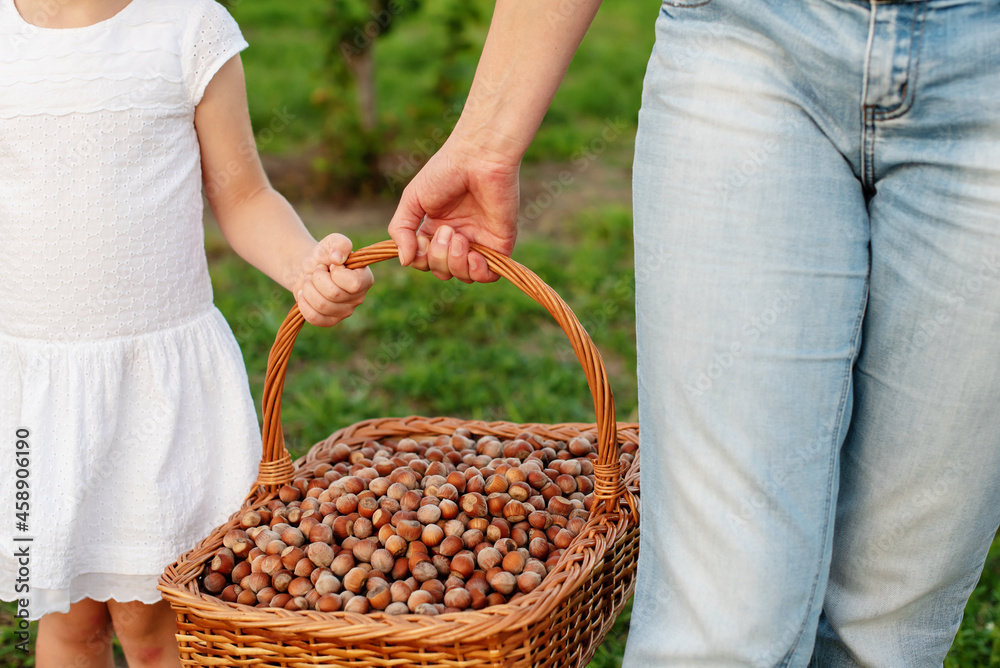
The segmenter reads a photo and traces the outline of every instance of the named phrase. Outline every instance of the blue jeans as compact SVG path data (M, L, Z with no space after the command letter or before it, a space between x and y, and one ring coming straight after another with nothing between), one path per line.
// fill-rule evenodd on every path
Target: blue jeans
M708 666L924 667L942 665L1000 522L1000 1L876 2L844 0L692 0L663 4L656 26L656 43L646 75L635 156L634 191L642 506L639 572L625 667Z

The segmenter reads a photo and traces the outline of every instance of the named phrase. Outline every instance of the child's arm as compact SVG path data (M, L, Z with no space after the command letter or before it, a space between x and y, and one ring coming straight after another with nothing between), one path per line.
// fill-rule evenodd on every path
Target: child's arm
M225 238L239 255L293 293L306 320L314 325L331 326L350 315L362 301L373 280L369 268L351 270L341 265L351 250L351 243L344 235L332 234L317 244L285 198L271 187L260 163L249 118L242 65L238 54L220 68L208 85L195 113L195 124L201 146L203 178L209 203Z

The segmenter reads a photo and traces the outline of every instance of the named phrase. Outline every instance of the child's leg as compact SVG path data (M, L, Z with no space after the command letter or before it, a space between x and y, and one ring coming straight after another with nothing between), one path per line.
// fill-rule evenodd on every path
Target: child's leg
M154 604L146 604L139 602L120 602L109 600L108 607L115 630L130 668L173 668L181 665L178 654L176 638L176 617L165 600Z
M109 668L113 665L111 617L106 603L89 599L84 599L71 605L68 613L51 613L43 616L39 623L35 659L37 668L62 668L66 666L86 665L95 668Z

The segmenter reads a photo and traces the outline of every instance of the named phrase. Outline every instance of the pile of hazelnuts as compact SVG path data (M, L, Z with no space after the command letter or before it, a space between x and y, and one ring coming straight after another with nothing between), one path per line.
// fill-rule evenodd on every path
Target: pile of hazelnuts
M411 438L365 442L360 448L338 443L331 448L329 461L312 466L312 478L297 478L264 507L243 512L239 528L230 529L203 572L201 589L226 601L263 608L433 615L511 602L537 588L587 521L593 500L595 447L593 434L585 433L563 442L524 432L506 441L491 435L477 438L463 427L451 434L419 440Z

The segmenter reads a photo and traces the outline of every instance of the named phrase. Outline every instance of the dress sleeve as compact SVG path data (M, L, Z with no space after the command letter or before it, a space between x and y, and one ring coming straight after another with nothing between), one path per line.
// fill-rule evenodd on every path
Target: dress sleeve
M184 79L189 99L194 107L200 102L207 86L218 70L230 59L248 46L236 22L224 7L214 0L201 0L196 2L194 10L189 18L183 39L182 48L184 64Z

